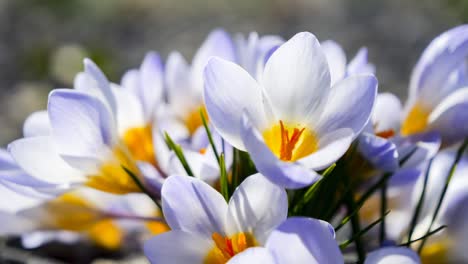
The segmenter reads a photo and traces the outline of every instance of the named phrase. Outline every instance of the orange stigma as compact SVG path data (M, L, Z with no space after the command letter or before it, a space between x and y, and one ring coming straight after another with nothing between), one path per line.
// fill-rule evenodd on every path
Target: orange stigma
M395 131L393 129L390 129L382 131L376 133L376 137L377 136L387 139L393 137L395 135Z
M282 160L289 161L292 159L292 155L293 151L301 136L305 129L306 128L299 129L294 127L291 137L289 137L289 132L284 126L283 122L280 119L281 136L280 155L280 159Z
M215 264L227 263L232 257L250 247L258 245L253 236L247 233L239 233L234 235L230 237L225 237L216 232L211 235L215 245L214 248L210 251L205 259L204 263Z

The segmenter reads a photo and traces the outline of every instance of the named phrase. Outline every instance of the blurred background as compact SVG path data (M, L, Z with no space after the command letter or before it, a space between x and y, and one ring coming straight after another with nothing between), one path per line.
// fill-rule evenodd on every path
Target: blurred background
M445 30L461 23L468 18L468 0L386 0L382 1L366 0L196 0L190 1L174 0L0 0L0 142L1 146L20 136L22 122L31 111L45 108L48 91L55 87L70 87L75 74L82 69L82 57L90 57L99 64L112 81L119 81L121 75L126 69L138 66L147 50L158 50L164 58L172 50L179 50L189 59L211 29L224 26L230 33L256 31L262 34L278 34L287 38L300 31L311 31L321 40L332 39L342 44L350 59L361 46L369 47L370 60L376 64L381 90L394 92L404 99L411 70L423 49L433 37Z
M278 34L288 39L298 31L311 31L321 40L331 39L340 42L351 59L361 46L368 46L370 61L376 65L381 91L392 91L404 99L411 70L424 48L435 36L448 29L468 20L468 1L464 0L300 0L201 0L194 1L172 0L0 0L0 145L4 146L21 135L22 123L30 112L46 108L47 94L52 88L70 87L75 74L82 70L82 58L89 57L96 61L112 81L118 82L122 73L127 69L138 66L148 50L157 50L165 58L171 50L180 50L190 62L193 54L209 32L216 27L226 28L230 33L257 31L261 34ZM81 252L90 252L88 248L82 248ZM43 263L52 263L48 260Z

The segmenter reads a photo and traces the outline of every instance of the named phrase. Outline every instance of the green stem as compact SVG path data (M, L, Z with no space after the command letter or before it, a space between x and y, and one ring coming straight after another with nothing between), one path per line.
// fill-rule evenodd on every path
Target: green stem
M162 210L161 204L160 203L157 198L153 196L151 192L145 187L134 173L130 170L124 166L122 164L122 167L124 170L130 177L139 188L144 193L157 205L160 210Z

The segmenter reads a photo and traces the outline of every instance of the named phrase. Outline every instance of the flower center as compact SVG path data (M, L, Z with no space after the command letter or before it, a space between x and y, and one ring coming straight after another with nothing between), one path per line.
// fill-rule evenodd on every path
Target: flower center
M154 150L152 134L152 128L150 124L142 127L138 127L132 128L126 131L122 138L123 142L128 149L133 159L140 161L144 161L151 164L156 165L155 155Z
M395 131L393 129L390 129L382 131L376 133L376 137L377 136L387 139L391 138L395 135Z
M242 232L234 235L230 237L225 237L216 232L212 234L212 238L216 246L211 250L210 250L205 259L204 264L223 264L228 262L232 257L250 247L258 246L258 244L252 234Z
M208 116L205 106L200 106L202 107L198 107L193 111L191 112L185 117L184 122L186 126L190 133L191 134L193 134L199 127L203 125L203 122L200 113L200 108L206 120L208 121Z
M424 131L426 128L428 124L428 120L430 112L424 107L420 104L416 103L408 114L402 125L401 130L401 135L406 136Z
M127 172L122 168L124 167L133 172L138 176L139 175L139 171L134 162L129 156L130 156L121 146L117 146L114 150L112 159L105 163L99 168L98 172L88 177L87 186L93 188L106 192L117 194L125 194L135 192L141 192L141 190Z
M278 124L275 125L271 128L263 132L263 137L267 146L268 146L277 157L284 161L294 161L311 154L318 150L318 141L315 134L312 130L299 126L300 125L292 126L286 125L280 120Z

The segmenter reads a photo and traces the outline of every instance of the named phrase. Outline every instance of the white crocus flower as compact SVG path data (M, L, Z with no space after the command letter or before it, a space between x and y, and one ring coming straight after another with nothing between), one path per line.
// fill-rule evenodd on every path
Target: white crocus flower
M248 151L259 172L274 182L287 188L300 188L311 184L319 179L319 175L314 171L324 169L340 158L363 128L369 119L377 89L377 80L372 75L362 75L348 77L331 87L329 68L326 58L315 36L310 33L305 32L298 34L282 45L274 52L266 63L261 82L257 82L244 70L236 64L217 58L211 59L205 70L205 101L210 120L224 139L236 148Z

